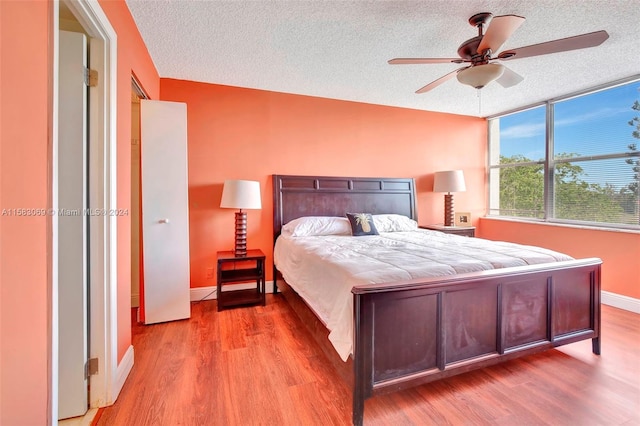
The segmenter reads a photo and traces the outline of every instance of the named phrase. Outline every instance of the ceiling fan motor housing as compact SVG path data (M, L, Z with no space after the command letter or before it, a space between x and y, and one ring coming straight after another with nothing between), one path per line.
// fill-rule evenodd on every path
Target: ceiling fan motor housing
M466 41L462 43L459 47L457 52L460 57L464 59L469 61L473 61L474 57L478 56L477 50L480 43L483 37L484 36L477 36Z

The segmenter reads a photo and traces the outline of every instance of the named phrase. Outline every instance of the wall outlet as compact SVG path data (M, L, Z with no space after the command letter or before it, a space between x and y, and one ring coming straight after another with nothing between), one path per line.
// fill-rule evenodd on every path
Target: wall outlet
M206 279L213 279L214 277L214 268L212 267L210 267L206 269Z

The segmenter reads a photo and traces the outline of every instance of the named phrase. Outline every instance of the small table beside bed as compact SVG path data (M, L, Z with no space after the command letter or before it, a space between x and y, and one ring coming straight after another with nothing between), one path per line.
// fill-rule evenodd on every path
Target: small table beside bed
M279 288L341 374L353 387L353 424L363 424L365 399L375 395L414 386L580 340L592 339L593 353L600 354L600 259L576 259L544 248L451 235L417 227L415 208L415 188L413 179L273 175L274 216L274 293ZM364 236L352 236L355 224L366 221ZM346 213L359 213L357 220L348 221Z

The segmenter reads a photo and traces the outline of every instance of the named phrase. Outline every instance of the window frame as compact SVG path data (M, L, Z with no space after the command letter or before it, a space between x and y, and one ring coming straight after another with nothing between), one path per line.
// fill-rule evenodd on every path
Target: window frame
M587 221L568 219L559 219L555 217L555 181L554 176L556 164L587 161L624 158L640 158L640 152L635 154L621 153L612 153L583 157L556 160L554 154L554 108L557 103L615 88L624 85L640 81L640 74L600 85L594 87L529 105L486 117L487 123L488 152L487 159L487 217L518 220L528 222L548 223L574 225L593 228L606 228L636 231L640 230L640 220L638 225ZM515 163L505 164L491 164L493 155L492 149L492 132L500 129L495 129L494 120L540 107L545 107L545 157L543 161L532 161L524 163L516 163L520 166L542 165L544 175L543 218L525 217L493 213L491 208L492 194L491 174L492 170L514 167Z

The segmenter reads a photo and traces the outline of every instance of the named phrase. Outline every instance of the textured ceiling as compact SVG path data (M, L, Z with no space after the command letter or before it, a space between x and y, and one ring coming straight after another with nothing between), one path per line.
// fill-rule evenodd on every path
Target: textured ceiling
M475 116L488 116L640 74L640 2L636 0L593 0L415 1L252 1L126 0L161 77L196 81L345 100ZM457 64L403 65L388 65L387 60L397 57L457 57L457 47L464 41L477 35L477 29L468 24L468 17L479 12L490 12L495 15L514 14L526 17L526 22L504 43L503 50L605 29L611 37L601 45L594 48L501 62L526 78L519 85L506 89L494 82L482 89L479 98L477 90L459 83L455 78L427 93L418 95L413 92L426 84L457 68Z

